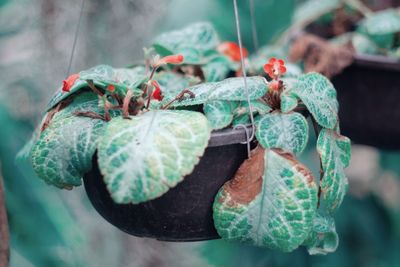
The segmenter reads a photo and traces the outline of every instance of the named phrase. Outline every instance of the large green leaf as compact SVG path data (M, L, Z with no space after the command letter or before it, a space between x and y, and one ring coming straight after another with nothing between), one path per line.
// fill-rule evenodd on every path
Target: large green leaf
M197 105L202 104L209 101L216 100L241 101L247 100L247 97L243 78L238 77L236 78L229 78L220 82L210 83L205 83L189 87L187 89L194 93L195 97L191 98L188 97L180 101L175 101L171 106L171 107ZM247 78L247 84L250 100L256 100L263 96L267 91L267 87L265 79L263 77L255 76ZM167 103L176 97L172 94L166 94L163 100L163 103Z
M205 116L206 116L213 130L221 129L226 127L226 126L230 125L233 119L233 110L237 107L238 103L234 101L213 100L205 103L203 108Z
M337 234L334 220L331 216L327 215L322 215L318 213L314 220L312 229L309 236L304 243L307 248L310 255L325 255L334 252L337 248L339 244L339 239Z
M320 155L324 173L323 180L321 184L322 194L324 201L325 208L332 213L340 206L347 191L348 186L348 182L343 169L349 165L351 154L351 143L349 138L340 135L332 130L322 129L318 137L317 144L317 150Z
M128 88L134 91L134 96L139 96L142 92L138 88L146 79L144 67L140 66L133 68L123 68L115 69L107 65L99 65L79 73L79 78L70 89L69 93L62 91L62 87L59 87L47 105L47 111L55 107L59 103L80 90L88 87L86 80L92 80L95 85L101 89L103 89L110 84L114 85L116 89L116 93L123 95Z
M102 114L103 110L98 107L98 100L97 96L91 93L84 93L81 95L77 96L73 102L67 107L55 115L50 124L41 134L39 138L32 148L32 162L34 170L40 178L51 184L61 188L67 188L80 185L82 175L91 169L91 160L96 148L97 141L103 130L104 121L101 120L75 116L73 113L78 110L85 111L90 111Z
M252 153L251 158L245 161L237 172L233 180L227 182L219 191L214 201L213 210L214 224L220 236L227 240L236 241L288 251L292 251L305 241L312 227L312 223L315 216L317 204L317 187L310 171L294 159L292 155L285 153L280 150L268 150L258 147Z
M256 138L264 148L279 148L292 153L301 153L307 145L308 137L308 125L306 119L301 114L294 112L287 114L283 114L275 111L274 113L266 114L259 117L256 126Z
M154 76L154 78L159 84L161 88L162 93L165 95L177 95L184 89L190 86L191 82L192 82L193 78L185 76L184 75L172 72L163 71L158 73Z
M153 45L156 50L160 55L164 56L172 54L183 54L185 57L185 63L192 61L191 57L196 53L201 54L206 51L215 49L219 42L219 40L216 32L211 24L206 22L199 22L190 25L182 29L164 33L155 38Z
M159 110L157 111L150 111L130 119L117 118L112 120L108 125L106 132L98 146L98 160L101 173L114 201L118 203L141 203L159 197L183 180L184 176L191 173L207 146L211 130L207 120L201 113L188 111L179 111Z
M300 98L313 116L320 125L326 128L332 129L336 126L338 119L338 102L336 98L336 91L331 82L323 75L316 73L308 73L298 77L298 80L290 92L294 95Z

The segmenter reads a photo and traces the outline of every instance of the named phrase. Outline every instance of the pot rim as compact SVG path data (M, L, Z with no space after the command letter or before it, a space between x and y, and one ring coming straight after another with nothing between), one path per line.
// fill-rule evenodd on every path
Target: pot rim
M247 131L249 136L251 136L253 131L253 129L251 125L247 126L246 124L246 130L242 127L234 128L228 128L220 130L214 131L211 133L211 137L208 144L208 147L215 147L235 144L246 143L247 141L247 137L246 132Z
M357 54L354 57L354 64L358 66L362 66L367 67L378 69L383 69L395 71L400 71L400 59L392 58L387 56L379 55Z

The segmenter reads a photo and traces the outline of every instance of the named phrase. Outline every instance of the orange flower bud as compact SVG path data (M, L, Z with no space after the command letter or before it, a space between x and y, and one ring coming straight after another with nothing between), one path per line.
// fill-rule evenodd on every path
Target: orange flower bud
M233 61L235 61L237 62L241 60L240 55L240 47L234 42L222 42L217 48L218 51L228 57ZM246 48L243 47L242 49L243 57L245 58L248 56L248 52Z
M71 87L73 86L77 79L79 79L79 74L73 74L68 77L68 78L63 81L63 85L62 90L64 92L69 92Z

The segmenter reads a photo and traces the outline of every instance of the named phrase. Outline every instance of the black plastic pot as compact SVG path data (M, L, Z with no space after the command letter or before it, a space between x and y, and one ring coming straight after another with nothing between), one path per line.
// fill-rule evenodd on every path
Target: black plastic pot
M100 215L104 217L107 221L126 233L141 237L148 237L166 241L196 241L219 238L214 226L212 216L212 206L216 193L225 182L232 178L238 168L247 157L247 144L239 144L246 141L245 129L226 129L212 134L209 144L199 163L191 174L185 177L184 181L179 184L157 199L136 205L130 204L117 204L112 200L99 171L95 154L93 161L93 170L84 176L84 185L88 196L91 202Z
M356 143L369 145L384 149L400 149L400 61L390 58L381 56L357 55L353 63L340 74L334 77L332 81L337 91L340 106L339 113L341 129L343 134L350 137Z

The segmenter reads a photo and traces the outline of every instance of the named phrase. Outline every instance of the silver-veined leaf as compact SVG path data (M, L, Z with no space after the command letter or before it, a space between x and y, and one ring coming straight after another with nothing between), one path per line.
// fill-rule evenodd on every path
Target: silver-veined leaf
M318 73L310 73L299 76L297 82L293 86L291 93L300 98L318 123L325 128L333 129L336 125L338 120L338 102L336 96L336 90L330 81L324 76Z
M142 92L138 88L146 79L144 67L140 66L133 68L123 68L115 69L107 65L99 65L92 68L79 72L79 79L75 81L69 92L62 91L62 87L59 87L47 105L47 111L55 107L59 103L80 90L88 87L87 80L92 80L95 86L102 90L110 84L114 85L116 89L116 93L124 94L128 88L133 90L135 96L139 96Z
M318 137L317 144L317 150L320 156L324 173L323 179L321 185L322 195L325 208L331 213L337 210L343 200L348 188L348 181L343 169L349 165L351 154L351 144L350 139L335 132L335 131L327 129L322 129Z
M294 112L286 114L276 112L259 116L256 125L256 137L260 144L265 148L279 148L285 151L297 154L302 152L307 145L308 137L308 125L306 119L301 114Z
M33 167L38 176L46 182L61 188L70 188L81 184L81 178L85 173L91 169L92 157L96 149L98 139L101 135L105 123L103 120L73 115L77 111L90 111L102 114L103 110L99 108L97 96L91 93L84 93L77 96L70 105L56 114L47 128L41 133L39 138L33 146L31 155Z
M233 117L233 110L237 107L238 103L234 101L213 100L205 103L203 108L205 116L206 116L213 130L221 129L226 127L232 123Z
M252 151L252 156L242 164L232 180L227 182L219 191L214 201L213 210L214 224L220 236L228 241L237 241L280 250L288 252L295 249L304 242L312 228L312 224L316 213L317 203L317 187L310 171L293 158L290 154L277 150L267 150L259 147Z
M171 106L171 107L197 105L202 104L208 101L215 100L240 101L246 101L247 97L244 85L244 80L240 77L235 78L229 78L220 82L210 83L205 83L189 87L188 89L196 96L193 98L188 97L180 101L175 101ZM250 100L256 100L263 96L268 91L265 79L263 77L256 76L252 77L247 77L247 83L248 91ZM176 97L172 94L166 94L163 100L163 103L167 103Z
M139 116L131 117L131 120L120 118L113 119L108 125L105 133L98 147L98 160L100 169L108 189L114 201L118 203L141 203L159 197L183 180L184 176L190 174L204 152L209 140L211 130L207 120L201 113L188 111L157 110L147 112Z

